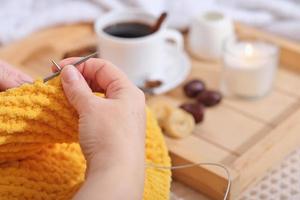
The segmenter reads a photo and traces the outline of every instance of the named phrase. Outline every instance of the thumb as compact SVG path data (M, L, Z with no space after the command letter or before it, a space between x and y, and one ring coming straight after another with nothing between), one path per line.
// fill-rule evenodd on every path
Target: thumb
M85 110L88 106L86 104L88 98L93 98L94 96L92 92L84 78L81 74L75 67L71 65L67 65L62 69L61 76L62 85L66 96L70 104L77 110L78 114L85 112Z

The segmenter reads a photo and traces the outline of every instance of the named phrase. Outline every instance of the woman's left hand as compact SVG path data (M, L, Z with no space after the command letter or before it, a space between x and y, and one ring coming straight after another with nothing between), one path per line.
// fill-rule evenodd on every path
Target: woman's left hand
M8 89L11 88L17 87L23 84L24 83L32 82L33 81L31 77L13 67L7 63L1 60L0 61L0 91L3 91Z

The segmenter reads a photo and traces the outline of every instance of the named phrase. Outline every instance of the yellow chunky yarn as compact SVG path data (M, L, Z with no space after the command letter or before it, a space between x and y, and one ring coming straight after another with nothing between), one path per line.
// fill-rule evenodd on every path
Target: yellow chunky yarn
M38 200L42 199L49 200L64 200L71 199L84 180L84 176L86 164L79 145L78 144L78 117L75 110L70 106L64 95L59 78L55 78L46 84L39 80L32 84L26 84L18 88L8 90L0 94L0 199L7 200ZM147 109L146 152L146 163L151 163L168 166L170 165L170 161L160 128L151 113ZM160 170L147 167L144 192L144 200L165 200L169 198L169 194L171 174L170 170Z

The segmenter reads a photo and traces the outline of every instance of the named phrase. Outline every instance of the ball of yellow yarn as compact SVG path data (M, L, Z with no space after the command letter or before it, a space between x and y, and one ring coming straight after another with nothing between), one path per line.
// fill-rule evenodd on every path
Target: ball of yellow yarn
M40 199L53 200L67 200L72 198L83 182L86 164L79 145L78 144L78 117L76 112L69 104L64 94L58 77L44 84L40 79L33 84L26 84L18 88L8 90L0 94L0 199L11 200L36 200ZM146 152L146 163L151 163L161 165L170 166L170 160L164 140L160 129L151 113L147 109ZM169 195L171 176L170 170L162 170L151 168L146 168L146 174L144 192L144 200L164 200L169 199Z

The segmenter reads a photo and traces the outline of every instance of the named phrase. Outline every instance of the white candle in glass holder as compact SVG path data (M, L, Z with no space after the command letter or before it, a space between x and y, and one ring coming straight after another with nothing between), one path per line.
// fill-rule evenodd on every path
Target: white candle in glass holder
M271 90L278 63L278 48L274 45L267 43L263 42L237 41L233 40L226 43L224 52L223 63L223 75L222 86L225 94L232 95L249 98L261 97L268 93Z

